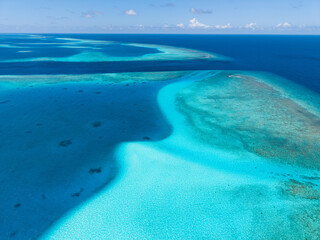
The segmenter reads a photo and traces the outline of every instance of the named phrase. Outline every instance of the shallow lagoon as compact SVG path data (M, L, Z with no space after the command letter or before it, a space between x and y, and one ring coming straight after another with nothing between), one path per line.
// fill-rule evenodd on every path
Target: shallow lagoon
M139 141L158 140L170 134L170 128L166 123L159 111L155 100L158 89L162 87L163 83L159 82L150 83L140 79L139 82L128 81L115 84L110 77L108 82L104 81L82 81L74 83L56 77L60 82L41 83L41 79L45 82L50 76L29 77L35 82L26 81L23 83L13 77L0 91L0 109L1 113L0 128L1 139L0 152L1 165L0 170L1 191L0 198L1 213L0 221L6 230L2 230L2 237L13 235L18 239L28 239L37 236L66 211L90 196L110 182L116 175L118 167L113 155L114 147L121 142L128 141ZM68 76L79 80L82 76Z
M252 153L243 147L236 152L224 149L220 144L208 144L195 136L194 127L186 117L178 111L180 107L175 98L202 82L220 75L227 76L231 73L217 72L190 72L180 81L164 87L158 95L158 102L164 114L173 127L173 133L167 138L158 142L145 142L126 143L119 145L116 152L117 159L122 168L113 185L105 189L83 204L66 215L49 231L42 238L51 239L72 238L76 239L89 238L94 239L125 238L129 236L133 238L152 239L190 239L209 238L230 239L234 238L247 239L299 239L304 238L317 239L319 235L319 203L320 195L318 183L320 175L318 170L312 170L275 162ZM198 91L201 98L207 98L204 94ZM225 133L218 133L223 138ZM201 101L193 101L195 105ZM201 120L199 124L207 124ZM89 222L95 222L94 226Z

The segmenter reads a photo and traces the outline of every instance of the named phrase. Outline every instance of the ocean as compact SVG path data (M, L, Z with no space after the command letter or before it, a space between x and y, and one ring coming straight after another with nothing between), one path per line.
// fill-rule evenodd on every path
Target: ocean
M57 37L70 37L74 38L124 42L168 45L173 46L193 49L216 53L230 57L235 60L227 63L189 61L185 63L167 62L142 62L137 67L127 63L102 63L86 64L86 69L83 71L83 64L79 63L75 65L72 63L59 64L50 62L33 64L27 65L28 70L23 68L18 64L1 64L0 69L0 74L25 74L48 73L55 74L55 70L61 73L92 73L134 71L154 71L177 70L197 70L230 69L266 71L274 73L307 87L316 92L320 92L319 74L320 48L319 44L320 36L306 36L252 35L161 35L150 34L146 35L138 34L114 34L110 35L102 34L80 34L70 34L68 35L62 34ZM77 53L72 49L65 49L61 52L54 51L55 56L67 56ZM50 56L50 49L43 49L46 56ZM1 52L1 58L3 58L3 52Z
M320 36L234 35L79 34L1 34L0 39L0 196L0 239L242 239L316 239L320 236L319 223L320 177Z

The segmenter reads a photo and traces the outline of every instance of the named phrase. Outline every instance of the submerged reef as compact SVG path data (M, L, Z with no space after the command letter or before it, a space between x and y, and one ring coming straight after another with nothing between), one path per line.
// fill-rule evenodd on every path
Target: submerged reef
M31 87L39 85L47 84L70 83L78 83L80 82L114 84L121 83L144 84L147 82L161 81L165 81L177 79L184 76L189 72L179 71L173 71L169 72L146 72L124 73L117 73L95 74L68 75L21 75L0 75L0 81L1 85L6 86L12 87L14 84L18 87ZM6 99L7 100L1 100L0 104L5 104L11 101ZM101 94L101 91L96 91L95 94ZM76 90L80 93L84 90Z
M280 185L280 194L285 201L292 204L291 208L286 211L286 214L288 218L287 222L290 222L292 226L295 226L295 228L292 239L313 239L315 240L320 238L320 185L310 182L299 181L292 179L287 180Z
M318 200L320 199L320 195L319 186L313 183L309 182L300 182L293 179L290 179L290 180L284 183L283 189L283 193L289 196L305 199L314 200Z
M251 74L247 72L222 72L213 76L209 75L202 80L195 83L179 92L176 97L176 106L186 117L194 130L194 134L205 143L234 151L245 149L260 156L284 163L310 168L320 169L320 119L318 114L310 110L307 104L304 105L292 98L288 97L286 93L264 80L266 76L261 73L260 77L256 74Z
M71 38L56 38L56 40L61 41L53 44L44 37L41 41L27 44L14 44L0 45L0 51L3 57L0 57L0 62L22 62L45 61L80 62L85 62L136 61L156 61L179 60L209 59L220 60L230 60L230 59L217 54L213 54L196 50L182 48L162 45L134 43L125 43L106 41L87 40ZM17 52L16 49L25 49Z

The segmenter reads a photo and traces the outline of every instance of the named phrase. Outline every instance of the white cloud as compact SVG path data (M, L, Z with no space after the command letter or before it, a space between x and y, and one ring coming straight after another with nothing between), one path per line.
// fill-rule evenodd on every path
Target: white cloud
M229 23L225 25L215 25L214 27L217 29L228 29L232 28L231 24Z
M248 23L250 24L247 24L246 23L245 28L254 30L255 29L257 28L257 24L255 23Z
M128 9L130 10L126 10L125 13L126 15L133 16L137 15L136 11L132 9Z
M102 15L102 12L96 11L89 11L87 12L82 12L81 16L85 18L92 18L96 16Z
M191 8L191 12L195 14L210 14L213 12L210 10L205 10L201 9Z
M292 25L287 22L283 22L285 23L280 23L275 26L278 28L285 28L292 27L290 26Z
M210 28L210 25L208 25L201 23L195 18L192 19L188 22L190 22L189 27L192 28L206 28L204 29Z
M184 24L180 23L181 24L176 24L176 27L180 28L184 28Z

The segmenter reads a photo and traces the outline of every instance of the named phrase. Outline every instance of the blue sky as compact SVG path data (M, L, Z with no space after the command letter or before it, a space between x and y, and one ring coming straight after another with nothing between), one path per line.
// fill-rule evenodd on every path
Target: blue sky
M251 33L256 34L260 33L287 34L320 34L320 0L170 0L166 1L120 0L0 0L0 32L46 32L105 33L213 33L233 34L240 33Z

